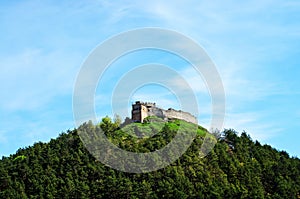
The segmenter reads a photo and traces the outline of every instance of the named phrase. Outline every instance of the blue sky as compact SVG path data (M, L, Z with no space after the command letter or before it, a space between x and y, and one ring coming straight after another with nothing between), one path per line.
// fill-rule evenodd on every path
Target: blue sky
M252 138L286 151L291 155L300 157L300 148L298 144L300 137L300 30L300 1L295 1L213 1L132 1L61 1L57 2L51 1L25 0L23 1L5 1L0 4L0 88L2 92L0 100L0 156L12 154L20 147L24 147L39 141L47 141L58 136L59 133L75 127L72 110L72 97L74 84L81 65L95 47L108 38L121 32L136 28L149 27L165 28L180 32L193 39L204 48L215 64L222 78L226 95L226 114L224 127L248 132ZM149 52L145 51L123 57L114 63L99 83L108 87L99 86L95 94L96 98L95 105L99 118L103 116L113 114L110 109L104 108L109 103L114 86L123 73L140 64L154 62L170 65L186 78L197 95L200 110L199 123L207 127L210 119L211 106L209 94L201 78L192 71L190 66L169 54L161 52ZM137 90L132 96L132 101L136 99L157 101L163 108L178 107L176 97L166 89L153 85L148 85Z

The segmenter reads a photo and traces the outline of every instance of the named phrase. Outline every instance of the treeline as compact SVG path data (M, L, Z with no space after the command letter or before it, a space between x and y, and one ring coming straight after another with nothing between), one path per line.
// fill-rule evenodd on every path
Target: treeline
M32 146L18 150L15 154L3 158L0 162L0 198L215 198L300 198L300 159L289 156L286 152L277 150L267 145L261 145L258 141L254 141L244 132L239 135L233 130L226 130L222 132L217 143L212 151L204 158L199 155L199 149L207 132L203 127L198 127L197 135L192 144L180 158L170 165L162 169L152 172L137 174L121 172L104 165L93 157L84 146L78 134L78 129L60 134L58 138L46 143L36 143ZM108 118L103 118L102 123L95 125L87 123L83 125L79 129L93 129L97 134L97 126L102 128L107 137L117 146L129 151L149 152L161 148L169 143L176 134L179 126L189 126L184 122L173 121L164 124L163 128L153 136L148 138L141 138L127 134L120 130L117 124ZM146 129L146 134L151 128L155 130L157 124L151 122L144 124L139 124L141 129Z

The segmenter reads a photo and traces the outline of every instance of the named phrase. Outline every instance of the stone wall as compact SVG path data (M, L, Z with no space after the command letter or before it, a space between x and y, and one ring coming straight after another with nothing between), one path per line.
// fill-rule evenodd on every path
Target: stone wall
M188 112L173 110L175 109L169 109L167 110L163 110L164 117L168 119L179 119L184 120L188 122L197 124L198 123L196 117L195 117L189 113Z
M156 116L161 118L165 120L180 119L189 122L197 124L198 123L196 117L187 112L182 111L178 111L170 108L166 110L156 107L155 103L148 103L150 102L145 103L138 101L136 103L132 105L132 120L135 122L143 122L144 119L148 116Z
M163 109L161 109L157 107L152 107L148 109L148 116L156 116L160 118L164 119L164 116Z

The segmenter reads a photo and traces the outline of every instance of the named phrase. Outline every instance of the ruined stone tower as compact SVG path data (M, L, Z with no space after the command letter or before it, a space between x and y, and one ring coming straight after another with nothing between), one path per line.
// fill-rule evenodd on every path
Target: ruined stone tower
M149 116L148 112L154 107L156 107L155 103L151 103L147 102L146 103L138 101L136 101L135 104L132 105L132 120L135 122L143 122L144 119L148 116Z

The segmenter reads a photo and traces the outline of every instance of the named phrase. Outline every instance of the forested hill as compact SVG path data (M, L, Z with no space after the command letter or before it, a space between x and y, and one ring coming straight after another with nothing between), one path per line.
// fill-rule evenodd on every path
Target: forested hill
M199 148L207 131L199 126L197 137L184 155L169 166L153 172L139 174L127 173L112 169L97 161L86 149L79 138L77 129L60 134L58 138L54 139L47 143L37 143L32 146L19 150L14 154L3 158L0 162L0 198L215 198L300 198L300 159L290 157L286 152L277 150L267 145L262 145L258 142L253 140L245 133L238 134L232 130L225 130L212 151L204 158L199 157ZM135 150L147 152L165 146L174 136L179 125L187 125L176 121L166 123L162 130L152 137L144 140L126 134L119 130L118 125L105 117L100 125L113 143L129 151ZM146 131L152 128L153 123L139 124ZM91 123L87 123L80 128L98 129Z

